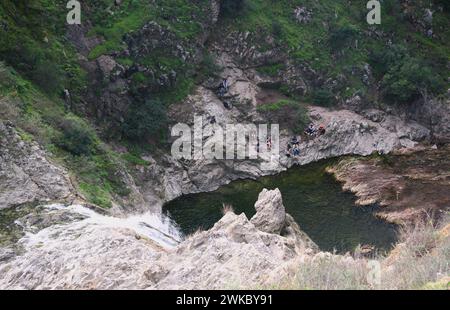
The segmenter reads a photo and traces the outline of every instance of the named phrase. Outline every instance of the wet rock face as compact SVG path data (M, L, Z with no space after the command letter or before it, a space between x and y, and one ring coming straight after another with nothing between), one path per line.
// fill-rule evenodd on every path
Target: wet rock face
M6 125L0 122L0 209L32 202L67 199L74 191L69 180L69 176L65 170L52 163L47 159L44 151L35 143L31 143L23 141L11 125Z
M255 225L259 230L269 233L280 234L285 224L286 218L286 214L281 195L280 191L278 189L270 191L265 188L259 195L258 200L255 204L255 208L257 212L251 219L251 223Z

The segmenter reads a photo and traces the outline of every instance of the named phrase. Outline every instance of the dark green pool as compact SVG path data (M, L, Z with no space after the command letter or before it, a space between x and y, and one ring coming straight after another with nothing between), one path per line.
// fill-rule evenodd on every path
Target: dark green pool
M163 206L164 212L177 222L183 233L188 234L193 232L199 228L208 229L214 225L222 216L221 210L224 203L232 205L234 210L238 214L244 212L249 218L255 214L254 204L263 188L273 189L278 187L282 193L284 205L288 213L292 215L300 226L318 245L322 250L342 252L353 251L358 244L375 246L379 250L389 250L396 240L396 226L376 218L372 213L377 210L377 206L361 207L355 206L355 196L347 192L343 192L340 185L325 170L330 161L321 162L301 167L295 167L278 175L260 178L256 181L248 180L237 181L222 187L215 192L187 195L181 197Z

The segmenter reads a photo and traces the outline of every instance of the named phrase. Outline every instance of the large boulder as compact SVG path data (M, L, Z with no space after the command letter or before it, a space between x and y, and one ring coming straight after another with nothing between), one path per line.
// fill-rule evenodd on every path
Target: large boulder
M259 195L258 200L255 204L255 208L257 212L251 219L251 223L255 225L259 230L269 233L280 234L285 225L286 219L286 214L282 199L281 193L279 189L271 190L264 189Z

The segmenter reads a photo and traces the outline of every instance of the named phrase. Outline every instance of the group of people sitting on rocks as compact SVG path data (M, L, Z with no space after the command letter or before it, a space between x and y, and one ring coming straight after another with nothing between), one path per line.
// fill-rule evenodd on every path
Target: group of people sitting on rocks
M317 128L312 122L305 130L304 132L307 136L316 137L324 135L326 131L325 127L326 126L322 124Z
M302 138L295 136L294 135L288 143L286 151L286 156L289 157L296 157L300 156L300 139ZM312 122L305 130L304 132L306 136L312 137L316 137L324 135L326 131L325 125L321 124L318 128Z
M288 143L286 151L286 156L289 157L293 156L294 157L300 156L300 139L297 138L297 136L293 136L291 140Z

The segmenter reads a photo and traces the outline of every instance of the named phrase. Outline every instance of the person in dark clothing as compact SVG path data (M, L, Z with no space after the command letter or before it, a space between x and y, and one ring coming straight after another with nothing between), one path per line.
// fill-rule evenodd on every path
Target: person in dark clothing
M210 123L211 124L215 124L216 123L216 119L215 116L210 116L208 119Z
M300 150L298 146L296 146L298 145L294 146L293 151L293 155L295 156L299 156L300 154Z
M227 93L229 89L229 85L228 78L225 78L220 84L218 88L218 92L220 97L222 97Z
M230 110L232 109L232 105L230 101L225 100L224 102L223 100L223 104L226 109Z
M311 123L305 131L306 134L310 136L314 135L317 131L317 130L314 125L314 124Z
M272 148L272 141L270 137L267 137L266 141L267 149L270 151Z
M297 145L299 142L296 136L293 136L290 143L293 145Z

